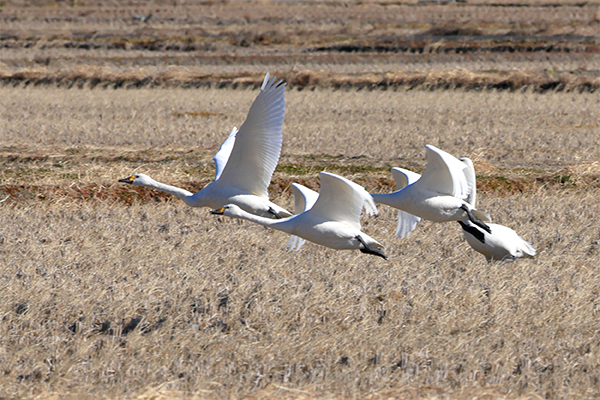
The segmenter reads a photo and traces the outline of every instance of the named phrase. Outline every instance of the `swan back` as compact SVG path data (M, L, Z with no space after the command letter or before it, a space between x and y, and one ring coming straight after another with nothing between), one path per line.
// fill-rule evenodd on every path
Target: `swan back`
M272 78L267 73L260 92L251 106L246 119L237 132L231 153L218 181L219 185L235 187L264 198L268 199L268 186L279 159L282 143L282 127L285 110L285 102L284 97L285 83Z
M424 190L436 192L440 194L453 196L462 199L467 198L469 191L469 185L464 171L468 168L467 165L448 153L431 145L425 145L426 149L427 165L420 179L415 184Z
M312 208L306 213L314 217L320 218L325 220L343 222L359 230L360 230L360 214L364 205L368 214L377 212L374 202L370 194L361 186L344 178L337 175L325 172L319 172L321 187L318 198Z

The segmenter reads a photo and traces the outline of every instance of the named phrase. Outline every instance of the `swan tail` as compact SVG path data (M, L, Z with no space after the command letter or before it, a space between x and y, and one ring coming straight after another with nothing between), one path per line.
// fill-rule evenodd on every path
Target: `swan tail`
M536 254L536 251L532 244L531 244L528 242L523 240L523 248L522 250L524 254L530 258L534 258Z

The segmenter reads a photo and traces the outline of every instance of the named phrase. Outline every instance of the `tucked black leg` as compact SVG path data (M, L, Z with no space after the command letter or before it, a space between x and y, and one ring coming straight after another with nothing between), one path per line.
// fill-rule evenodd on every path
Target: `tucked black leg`
M386 254L383 251L376 247L367 245L360 235L359 235L355 238L359 240L364 247L363 248L359 248L360 251L367 254L372 254L383 258L387 260L388 258Z
M278 214L277 213L272 207L269 207L269 208L268 212L274 215L276 219L281 219L282 217Z
M467 206L463 204L461 207L467 214L468 217L471 222L480 227L486 231L491 234L491 228L486 224L485 223L474 216Z

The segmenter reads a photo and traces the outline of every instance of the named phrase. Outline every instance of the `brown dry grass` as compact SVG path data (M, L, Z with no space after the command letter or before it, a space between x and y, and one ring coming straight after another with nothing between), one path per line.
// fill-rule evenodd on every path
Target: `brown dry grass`
M389 166L404 166L419 171L424 167L423 145L430 142L453 153L473 157L481 182L480 208L491 212L495 221L512 227L537 247L538 258L501 266L489 265L462 240L459 225L422 223L407 241L394 239L395 211L382 206L378 218L363 219L365 231L385 244L389 262L355 252L335 251L307 243L298 254L283 251L287 236L251 224L217 218L160 194L121 186L115 181L137 169L161 180L196 190L212 178L211 156L233 125L239 125L257 91L202 89L79 90L3 87L0 96L8 100L0 115L2 123L0 200L11 194L0 206L0 288L0 396L11 398L335 398L555 398L594 397L600 389L598 370L598 221L598 94L479 92L288 90L283 155L272 186L273 201L290 207L289 181L300 181L318 189L316 173L324 168L347 176L375 191L390 189Z
M6 2L0 13L2 28L0 35L0 81L5 84L126 87L153 86L207 86L256 84L266 69L284 76L294 86L463 88L474 89L517 89L525 87L537 90L598 90L600 3L564 1L549 3L528 1L506 4L485 1L447 4L412 1L371 1L363 2L315 1L262 2L258 1L198 2L180 1L175 5L160 1L143 3L119 1L109 3L88 0L84 2ZM153 14L145 24L135 17Z
M600 392L598 324L600 179L599 3L574 0L435 4L416 1L180 2L96 1L58 2L13 0L0 3L0 270L0 398L112 398L145 399L213 398L284 399L394 398L481 399L597 398ZM323 169L345 175L375 192L391 191L390 166L424 169L424 145L430 143L476 162L481 208L531 241L538 251L537 259L490 266L462 240L459 225L422 223L408 240L394 239L395 211L382 205L379 218L364 218L364 230L385 245L389 262L357 252L334 251L308 243L297 254L283 251L286 235L246 223L216 218L205 209L192 209L164 194L115 182L134 171L145 172L162 181L197 191L213 178L212 156L233 125L240 126L266 70L289 81L283 152L270 189L274 202L291 208L290 182L300 182L318 190L317 173ZM152 12L147 24L131 17Z
M2 220L3 283L2 300L3 396L31 396L37 395L135 397L153 388L213 397L276 396L279 388L289 388L289 396L324 394L354 396L412 393L410 397L476 397L482 392L512 398L534 393L542 397L589 396L597 391L597 266L598 260L597 191L513 196L501 199L485 195L481 207L495 211L496 220L511 225L536 244L539 253L536 261L522 261L504 266L488 265L461 241L458 225L423 224L410 239L401 242L393 238L395 212L384 209L378 220L366 220L365 231L383 241L391 258L389 263L354 252L337 252L309 244L298 253L285 253L281 248L287 237L256 226L211 218L206 211L190 209L178 203L125 206L103 202L64 202L23 207L3 207Z

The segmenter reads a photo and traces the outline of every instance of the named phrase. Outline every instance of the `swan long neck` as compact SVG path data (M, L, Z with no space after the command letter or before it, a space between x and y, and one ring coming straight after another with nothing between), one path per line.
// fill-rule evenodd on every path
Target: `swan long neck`
M398 194L402 191L397 191L392 193L386 194L373 194L371 195L376 203L383 204L394 207L397 207L397 205L401 200L403 196Z
M152 188L168 193L177 197L186 202L194 195L190 192L184 189L169 185L153 180L143 185Z
M292 226L286 223L291 217L286 218L282 219L276 219L268 218L249 213L241 209L239 209L233 217L248 220L248 221L262 225L266 227L282 231L287 233L294 234L291 230Z

